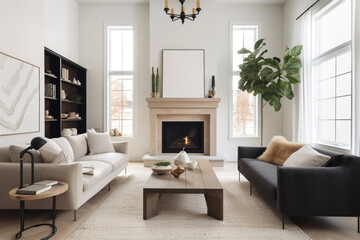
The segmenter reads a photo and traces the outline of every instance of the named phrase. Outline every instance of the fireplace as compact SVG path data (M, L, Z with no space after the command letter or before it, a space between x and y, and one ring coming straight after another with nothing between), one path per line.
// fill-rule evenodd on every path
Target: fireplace
M162 153L176 153L180 151L185 147L186 152L191 153L204 153L204 122L172 122L174 121L169 122L163 121L162 124Z

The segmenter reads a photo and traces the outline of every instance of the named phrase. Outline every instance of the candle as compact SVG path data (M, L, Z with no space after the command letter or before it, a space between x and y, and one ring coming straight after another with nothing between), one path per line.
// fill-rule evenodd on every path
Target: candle
M192 8L192 14L195 15L195 8Z
M215 88L215 76L212 76L212 88Z
M174 8L171 8L171 14L174 15Z
M197 5L196 3L197 8L200 8L200 0L197 0Z
M168 0L165 0L165 8L168 8Z

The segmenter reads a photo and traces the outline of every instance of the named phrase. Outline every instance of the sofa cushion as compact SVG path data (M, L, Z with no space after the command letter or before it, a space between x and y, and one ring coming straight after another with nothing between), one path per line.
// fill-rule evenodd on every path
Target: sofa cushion
M305 145L297 151L292 154L285 162L282 166L293 167L313 167L322 166L327 163L327 162L331 157L320 153L315 150L310 146L309 145Z
M58 145L59 145L62 150L66 153L70 160L70 162L74 162L74 153L70 144L66 138L62 137L58 138L54 138L50 139L52 140Z
M20 152L30 146L28 145L10 145L9 149L9 153L11 161L15 163L19 163L20 161ZM43 162L41 158L40 153L36 150L33 149L29 151L33 154L35 163L41 163ZM31 158L29 154L25 154L23 160L24 163L31 163Z
M87 130L88 139L88 143L90 152L90 155L104 153L115 152L115 150L111 142L111 139L109 134L107 133L99 133L95 132L95 130L91 129L93 130Z
M288 142L284 137L280 136L274 136L271 140L267 148L263 154L258 157L259 160L262 160L268 162L273 163L277 165L282 166L284 162L288 159L289 156L305 145L303 144Z
M264 192L263 196L264 195L270 200L272 204L276 204L277 196L277 165L276 165L259 160L250 158L240 158L238 163L240 168L241 168L241 172L260 192Z
M94 174L92 175L83 174L83 191L89 190L90 189L108 175L112 170L112 166L109 164L104 162L98 161L85 161L82 163L87 164L94 166Z
M66 138L69 142L72 148L74 155L74 159L76 160L81 157L86 155L88 151L87 144L86 135L82 134L81 135L71 136L66 136Z
M47 163L62 164L68 164L72 162L70 158L58 144L50 139L46 139L46 144L39 149L40 154L43 161L43 162Z
M125 162L128 160L128 155L120 153L104 153L100 154L92 155L87 155L77 159L78 162L89 161L99 161L107 163L111 165L113 170L117 169L120 166Z

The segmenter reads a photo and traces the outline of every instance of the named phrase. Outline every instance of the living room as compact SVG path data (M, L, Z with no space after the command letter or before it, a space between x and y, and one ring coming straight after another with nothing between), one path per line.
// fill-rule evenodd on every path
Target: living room
M55 239L359 239L360 194L357 190L359 169L360 139L358 83L359 74L356 70L360 56L359 44L360 6L356 0L151 0L1 0L0 5L0 77L0 182L4 185L0 189L0 239L41 239L47 236ZM37 195L15 194L24 185L45 180L57 181L57 186ZM325 162L300 165L290 163L301 149L309 151ZM169 160L172 172L161 175L153 174L154 162L166 164ZM250 56L259 56L265 50L259 70L254 72ZM275 144L285 152L280 162L270 150ZM175 128L188 133L178 139L171 136ZM263 83L266 78L280 89L274 90L269 82ZM32 173L31 153L36 161ZM255 74L257 79L244 81ZM254 54L254 43L260 52ZM45 199L34 200L48 193ZM49 226L32 227L44 223ZM273 154L269 161L265 155Z

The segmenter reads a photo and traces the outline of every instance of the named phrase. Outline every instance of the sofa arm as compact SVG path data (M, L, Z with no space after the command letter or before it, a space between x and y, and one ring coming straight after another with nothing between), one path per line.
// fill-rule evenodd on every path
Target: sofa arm
M360 178L354 175L350 168L342 167L309 167L305 168L295 167L278 167L277 176L277 185L278 209L284 216L360 216L360 196L359 192L360 184Z
M262 154L266 149L266 147L251 147L239 146L238 149L238 159L243 158L256 158Z
M69 186L68 191L58 197L57 206L58 209L73 210L77 209L81 199L83 190L83 180L81 164L77 163L67 164L62 165L45 163L36 163L34 169L34 181L37 182L43 180L56 180L66 182ZM9 191L14 188L19 186L20 170L20 165L15 163L2 162L0 165L0 182L2 183L0 186L0 209L18 209L18 201L10 200L8 196ZM30 201L27 204L27 208L34 209L51 209L51 201L39 200L37 201ZM31 179L31 165L28 163L24 163L24 184L30 183Z
M114 147L116 152L122 153L124 154L128 154L128 142L126 141L113 141L112 143Z

